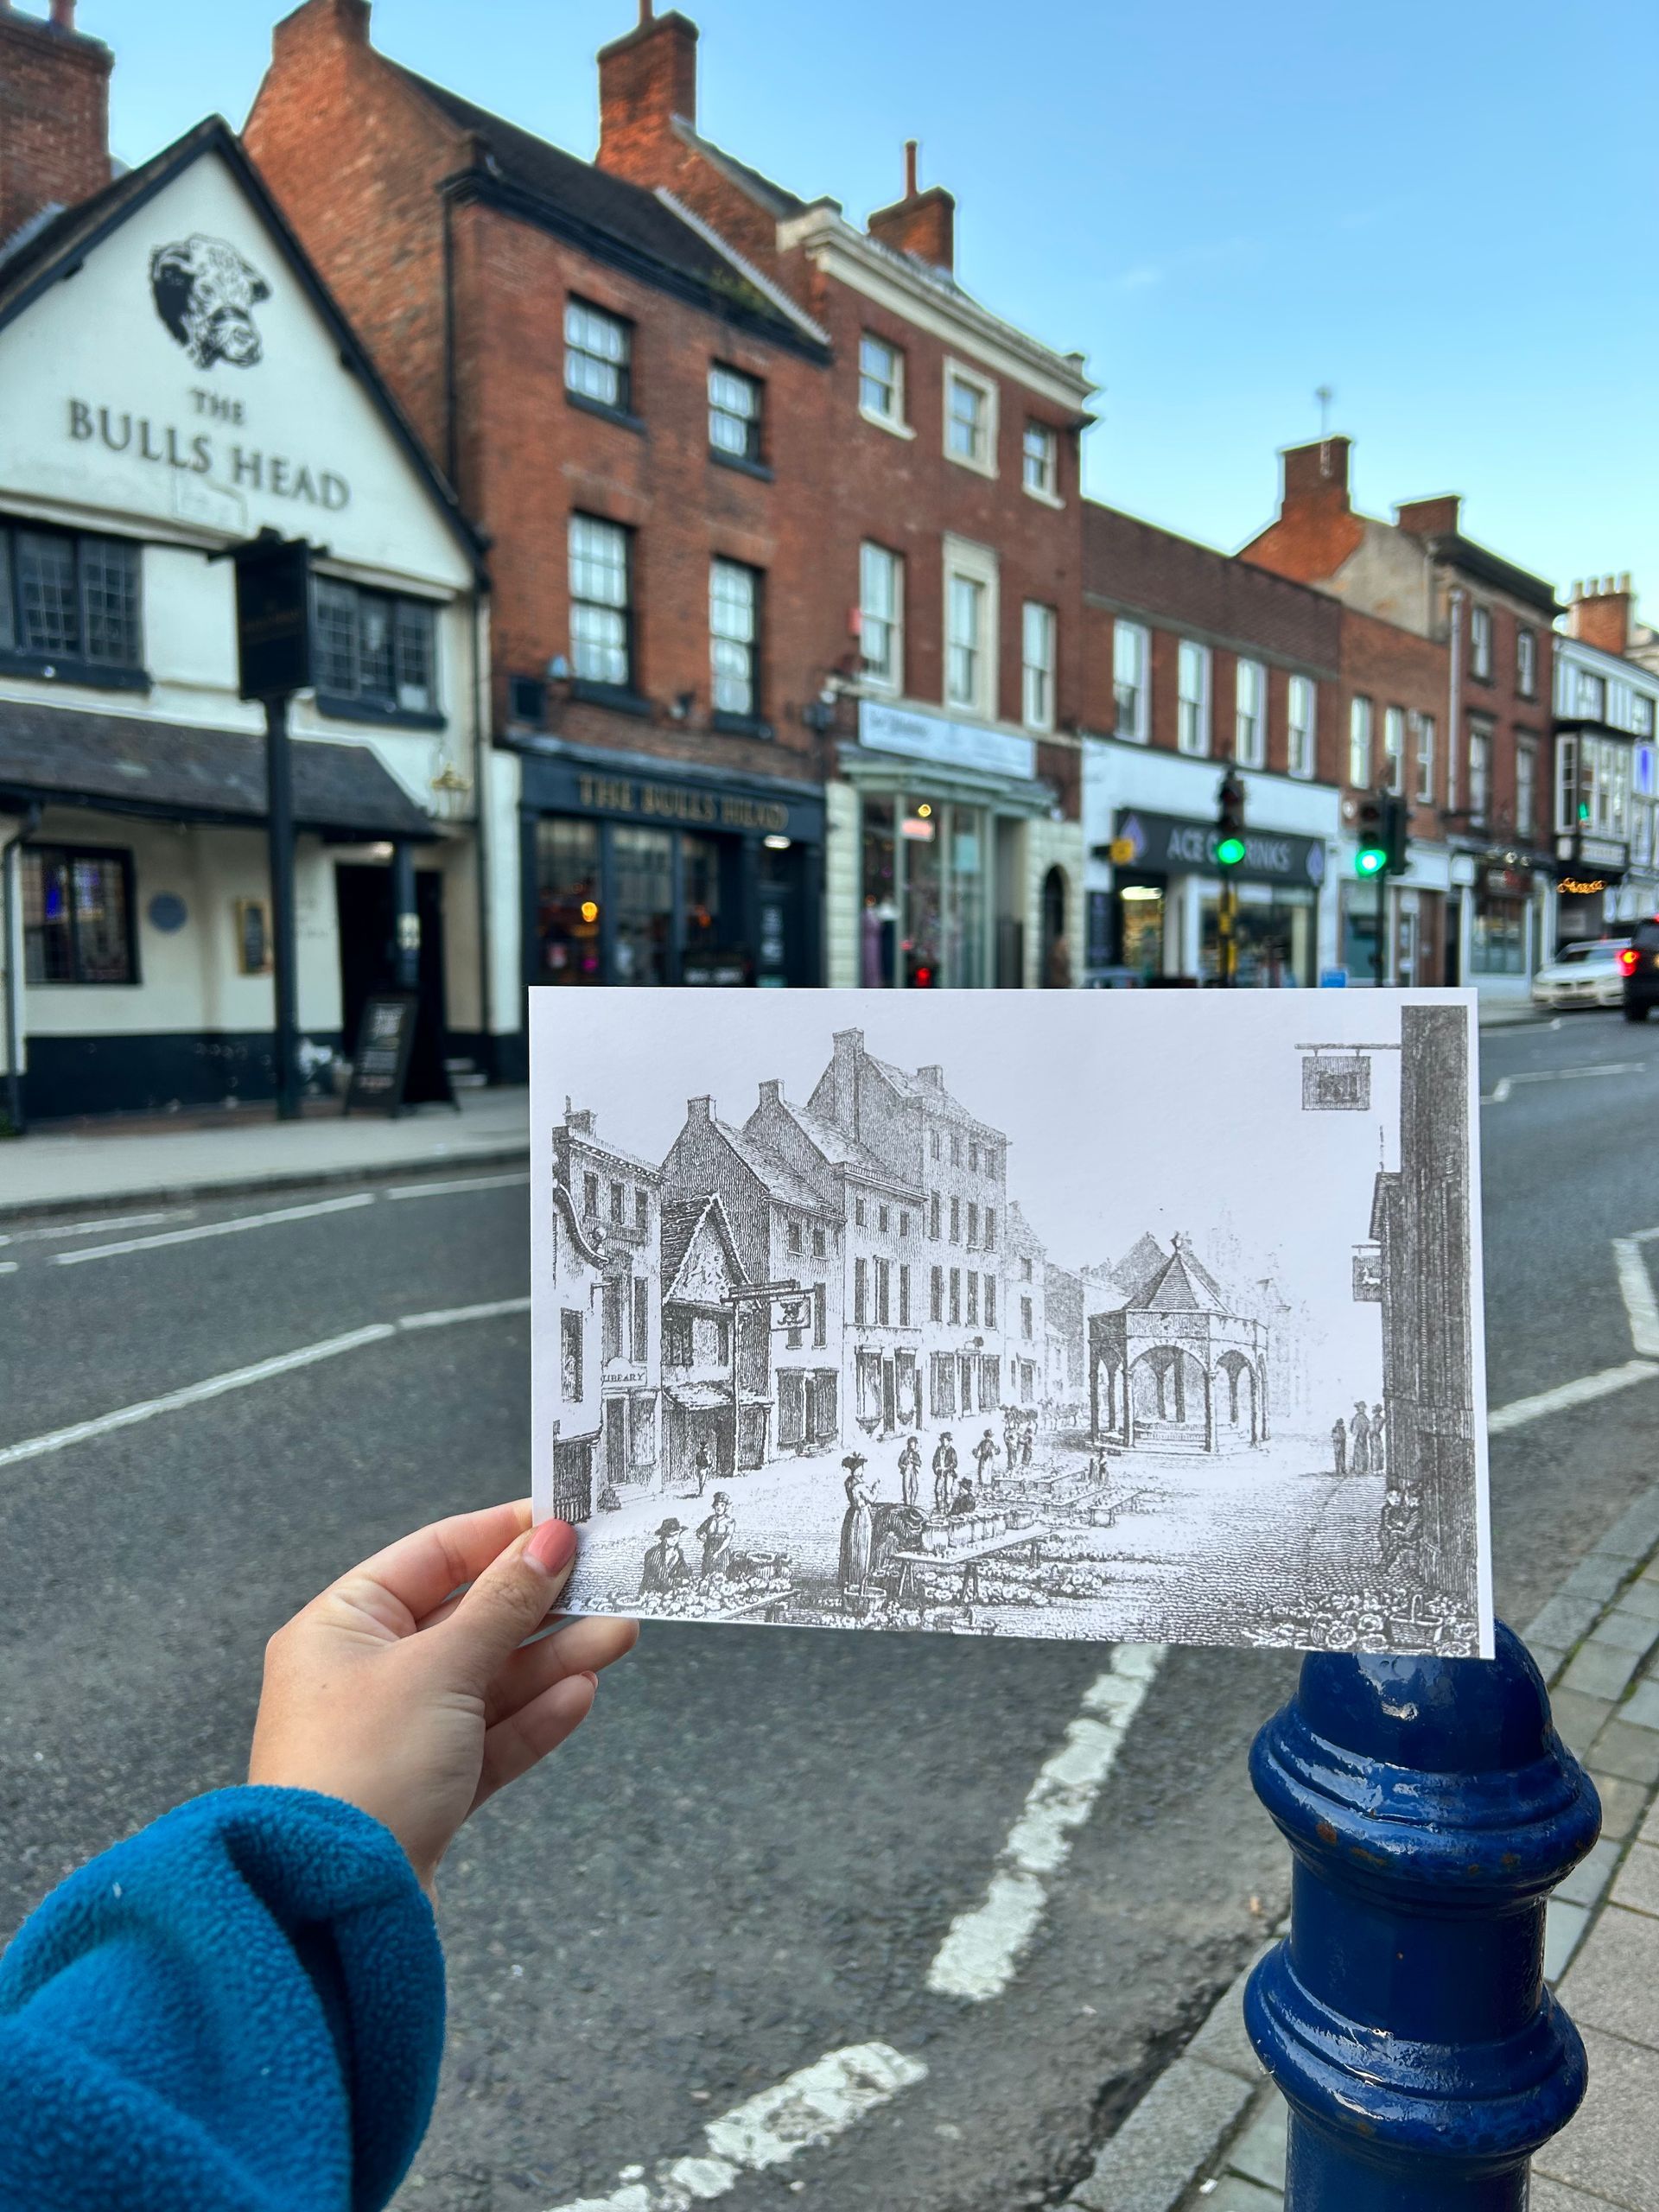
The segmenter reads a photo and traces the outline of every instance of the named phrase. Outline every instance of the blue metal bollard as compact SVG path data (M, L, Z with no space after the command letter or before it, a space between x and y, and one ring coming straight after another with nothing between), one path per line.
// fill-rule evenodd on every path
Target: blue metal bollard
M1294 1852L1291 1935L1260 1963L1248 1985L1244 2017L1256 2052L1291 2106L1285 2212L1525 2212L1529 2156L1567 2122L1585 2094L1587 2063L1579 2034L1542 1983L1542 1953L1547 1894L1595 1842L1601 1815L1594 1786L1552 1730L1546 1687L1522 1643L1500 1623L1494 1661L1316 1654L1304 1659L1297 1695L1258 1732L1250 1758L1253 1785Z

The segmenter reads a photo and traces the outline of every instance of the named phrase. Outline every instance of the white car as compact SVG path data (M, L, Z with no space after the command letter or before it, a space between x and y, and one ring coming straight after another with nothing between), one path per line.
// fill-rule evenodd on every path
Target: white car
M1624 970L1618 956L1629 948L1629 939L1609 939L1578 943L1565 947L1555 960L1540 969L1534 978L1531 995L1535 1005L1556 1008L1574 1007L1611 1007L1623 1004Z

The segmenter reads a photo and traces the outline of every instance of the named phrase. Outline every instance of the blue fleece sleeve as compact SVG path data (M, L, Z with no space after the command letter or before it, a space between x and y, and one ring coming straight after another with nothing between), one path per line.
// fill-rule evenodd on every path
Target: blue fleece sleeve
M0 2206L58 2212L378 2212L401 2181L425 2128L435 2094L443 2036L443 1967L433 1913L397 1840L378 1822L343 1802L307 1791L243 1786L187 1802L81 1868L42 1902L0 1959Z

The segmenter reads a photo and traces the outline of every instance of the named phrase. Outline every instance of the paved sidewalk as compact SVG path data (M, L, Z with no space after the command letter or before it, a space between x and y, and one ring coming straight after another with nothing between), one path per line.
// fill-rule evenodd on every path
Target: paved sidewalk
M101 1209L133 1201L220 1196L367 1178L448 1165L464 1168L491 1161L524 1160L529 1154L528 1090L522 1087L461 1091L459 1115L446 1107L423 1107L397 1118L342 1115L337 1106L290 1122L242 1112L216 1125L198 1116L181 1127L157 1118L43 1133L0 1143L0 1219L60 1212L67 1208Z
M1551 1900L1544 1968L1588 2047L1591 2087L1579 2116L1534 2162L1530 2212L1659 2212L1659 1484L1628 1510L1522 1633L1550 1687L1557 1730L1596 1780L1604 1808L1601 1840ZM1287 2107L1264 2076L1243 2030L1242 1999L1249 1969L1227 1991L1180 2057L1160 2075L1108 2143L1067 2203L1085 2212L1280 2212L1283 2199Z

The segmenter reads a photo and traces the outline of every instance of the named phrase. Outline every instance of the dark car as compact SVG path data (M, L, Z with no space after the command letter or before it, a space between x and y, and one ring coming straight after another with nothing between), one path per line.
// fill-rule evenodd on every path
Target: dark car
M1659 916L1643 920L1633 925L1628 947L1619 956L1623 971L1623 1012L1627 1021L1646 1021L1650 1010L1659 1003Z

